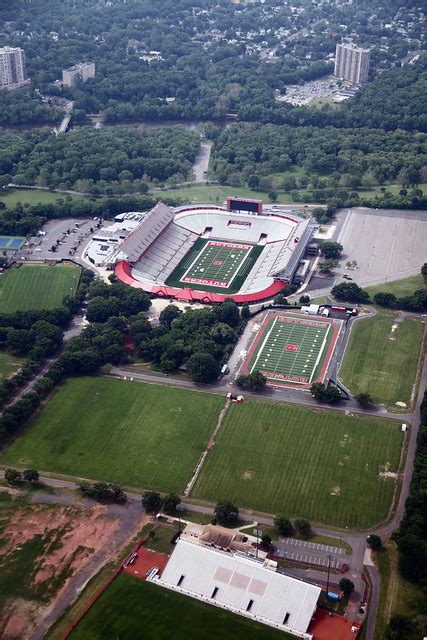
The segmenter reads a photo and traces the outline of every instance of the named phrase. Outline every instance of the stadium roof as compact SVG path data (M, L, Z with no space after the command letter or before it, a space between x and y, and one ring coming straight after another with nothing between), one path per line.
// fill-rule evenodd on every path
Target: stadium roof
M321 589L313 585L282 574L265 567L263 561L238 552L234 554L222 552L180 539L159 581L160 584L204 601L224 607L230 610L303 637L310 638L309 634L305 635L315 610Z

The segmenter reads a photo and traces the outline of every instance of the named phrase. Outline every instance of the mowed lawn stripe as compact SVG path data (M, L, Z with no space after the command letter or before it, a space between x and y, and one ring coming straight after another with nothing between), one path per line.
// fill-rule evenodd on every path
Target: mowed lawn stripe
M387 518L395 484L394 478L380 473L397 471L403 439L399 423L368 417L349 417L340 412L312 410L269 402L249 400L242 405L234 405L229 409L216 444L205 465L193 492L194 497L211 500L230 499L240 507L273 513L307 517L312 520L339 526L366 527Z
M78 266L70 264L53 266L41 265L23 265L18 268L11 268L0 275L0 313L8 313L36 309L51 309L61 306L63 298L67 295L74 295L79 280L80 270Z
M339 378L350 390L354 394L364 391L369 392L377 402L392 404L400 401L409 404L415 382L424 327L423 323L419 319L407 318L401 321L394 316L378 316L356 321L353 325L349 342L339 374Z
M21 436L16 439L0 458L1 462L94 479L98 479L165 491L183 491L215 425L224 402L220 396L199 392L99 377L70 379L58 390L40 414Z

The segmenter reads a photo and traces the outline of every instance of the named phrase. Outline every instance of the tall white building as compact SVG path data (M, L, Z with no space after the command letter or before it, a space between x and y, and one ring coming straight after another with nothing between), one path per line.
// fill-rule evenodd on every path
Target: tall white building
M62 71L62 81L64 86L68 87L72 87L79 78L85 83L89 78L95 77L95 63L87 63L83 62L85 63L80 63Z
M0 49L0 87L11 88L25 84L27 81L25 58L25 54L23 49L6 46L1 48Z
M367 83L368 79L370 56L370 51L352 44L336 44L336 50L335 61L334 76L338 78L347 80L355 84L362 85Z

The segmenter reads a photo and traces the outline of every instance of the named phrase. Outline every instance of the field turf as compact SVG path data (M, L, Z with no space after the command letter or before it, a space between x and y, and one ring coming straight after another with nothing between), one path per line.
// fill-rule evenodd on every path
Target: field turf
M245 367L250 373L258 369L271 383L310 384L319 374L324 361L327 349L333 337L334 327L329 321L307 317L278 314L264 322L259 332L255 346L249 355Z
M219 498L231 500L238 507L307 518L313 521L348 527L368 527L387 518L395 484L393 478L379 476L381 471L396 472L399 463L402 435L399 423L361 416L354 417L326 410L313 410L258 400L248 400L242 405L232 405L227 413L216 444L208 458L193 492L194 497L215 501Z
M35 420L0 457L2 462L78 476L167 491L183 491L217 421L224 399L216 395L180 389L100 377L70 379L60 388Z
M386 315L375 315L377 316L359 320L353 324L349 341L339 373L339 378L352 393L369 392L376 401L398 409L395 404L399 401L405 403L409 406L415 382L424 326L421 321L410 318L401 321L394 316Z
M61 306L62 301L65 296L75 293L79 278L80 268L73 264L65 265L54 266L40 265L23 265L18 268L11 268L0 274L0 313L12 313L16 311L23 311L33 309L50 309Z
M146 640L216 640L220 638L227 640L289 640L294 637L277 630L183 595L124 574L120 574L85 616L70 636L73 640L109 640L139 638Z
M199 238L166 280L167 285L177 287L189 287L204 291L211 291L230 294L238 292L263 249L263 246L218 241Z

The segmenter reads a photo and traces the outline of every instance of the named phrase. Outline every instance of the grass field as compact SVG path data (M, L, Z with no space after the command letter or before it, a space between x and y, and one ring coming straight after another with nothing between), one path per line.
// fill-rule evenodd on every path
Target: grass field
M393 473L398 468L402 437L399 424L367 417L351 417L325 410L314 410L262 401L249 400L242 405L232 405L227 414L215 447L208 458L194 491L194 497L215 501L219 498L232 500L239 507L274 513L283 513L289 516L302 516L314 521L340 526L367 527L386 518L390 507L395 479L378 475L383 469Z
M60 306L65 295L74 294L79 281L80 268L74 264L53 266L37 265L23 265L18 268L11 268L0 275L0 313L12 313L16 311L23 311L33 309L50 309Z
M309 384L319 375L327 349L333 337L333 325L328 321L298 316L286 315L274 315L260 330L255 348L248 358L247 370L251 372L258 369L271 383L304 384Z
M19 368L25 361L25 359L11 354L4 350L0 350L0 382L1 382L8 377L17 371Z
M0 194L0 201L5 203L6 207L13 208L18 202L31 205L52 203L59 199L64 198L68 196L74 198L81 196L73 195L57 192L51 192L42 190L30 189L10 189Z
M405 402L409 407L414 387L424 327L421 321L409 318L402 320L390 315L376 315L378 316L358 320L353 325L349 341L339 373L339 378L350 390L354 394L364 391L369 392L375 400L397 410L396 402Z
M61 387L36 419L0 458L2 462L78 476L167 491L183 491L215 425L224 401L220 396L136 382L132 383L108 378L95 377L72 379Z
M282 632L161 587L121 573L107 589L70 636L74 640L93 640L101 638L107 640L144 638L144 640L216 640L220 637L224 640L286 640L292 637Z
M193 185L195 186L172 189L168 189L163 192L165 196L170 196L180 198L191 203L217 203L222 204L227 197L232 197L238 195L239 197L253 199L260 199L266 202L270 202L267 193L258 191L254 191L248 188L242 187L236 187L217 185ZM288 204L294 202L288 193L278 192L277 203Z
M425 287L423 275L420 274L399 280L396 280L378 285L364 288L369 294L372 299L374 295L379 292L392 293L398 297L410 296L415 290L424 288Z

